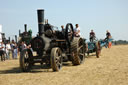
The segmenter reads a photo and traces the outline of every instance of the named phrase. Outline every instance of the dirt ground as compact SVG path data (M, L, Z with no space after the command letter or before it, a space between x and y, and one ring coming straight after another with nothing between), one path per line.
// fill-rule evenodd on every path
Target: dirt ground
M19 66L19 60L6 60L5 62L1 62L0 60L0 85L128 85L128 45L122 45L118 46L112 46L112 48L110 49L103 48L102 51L100 58L96 58L95 54L91 54L88 58L86 58L84 63L82 65L76 66L71 66L73 65L69 62L70 63L65 63L61 70L58 72L52 72L52 70L50 69L40 69L44 67L38 66L35 68L37 69L33 69L32 72L24 73L20 71Z

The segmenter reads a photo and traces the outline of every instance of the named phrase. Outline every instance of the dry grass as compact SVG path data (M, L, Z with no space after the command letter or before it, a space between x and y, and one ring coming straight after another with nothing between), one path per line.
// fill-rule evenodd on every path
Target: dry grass
M0 85L128 85L128 45L120 46L114 46L110 49L103 48L102 53L99 59L95 56L93 55L89 56L82 65L76 66L72 66L71 63L69 63L63 67L60 71L61 72L52 72L52 70L50 69L41 69L40 67L36 69L35 68L32 72L26 73L22 73L19 68L19 60L8 60L4 62L0 62Z

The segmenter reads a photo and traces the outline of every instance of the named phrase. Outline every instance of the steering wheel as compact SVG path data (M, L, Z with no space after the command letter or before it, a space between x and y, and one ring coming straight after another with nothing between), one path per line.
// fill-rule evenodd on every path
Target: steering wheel
M74 32L73 25L70 23L69 22L66 26L65 37L68 43L72 42L72 41L74 37Z

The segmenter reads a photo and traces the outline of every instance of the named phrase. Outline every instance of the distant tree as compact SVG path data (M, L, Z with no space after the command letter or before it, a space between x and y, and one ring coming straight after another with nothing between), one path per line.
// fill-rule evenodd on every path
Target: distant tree
M111 42L116 45L124 45L128 44L128 41L124 40L120 40L116 41Z

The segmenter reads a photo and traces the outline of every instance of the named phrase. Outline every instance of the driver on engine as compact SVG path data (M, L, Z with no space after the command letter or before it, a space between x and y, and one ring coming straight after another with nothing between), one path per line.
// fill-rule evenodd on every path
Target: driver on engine
M95 33L92 29L90 33L90 34L89 38L90 36L90 42L93 42L94 41L96 36L95 37Z
M107 29L106 33L106 37L105 40L108 39L112 38L111 37L111 35L109 31Z
M75 37L80 37L81 33L80 35L80 28L78 24L76 24L76 28L74 29L74 33Z
M62 30L61 31L64 36L65 34L65 32L64 25L61 25Z
M61 25L62 30L61 28L61 30L63 38L65 38L65 30L64 25Z

